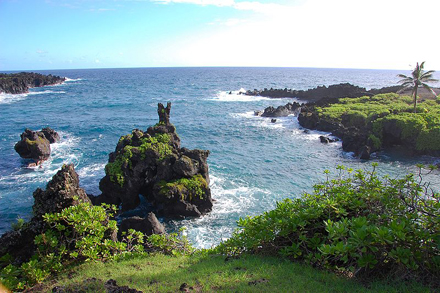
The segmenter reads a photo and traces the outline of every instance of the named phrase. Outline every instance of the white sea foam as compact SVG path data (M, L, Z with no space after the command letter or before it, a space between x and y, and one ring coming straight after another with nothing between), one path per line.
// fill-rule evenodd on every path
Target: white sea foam
M80 178L93 177L97 176L99 173L99 172L104 170L106 164L104 163L95 163L97 164L92 164L78 169L77 172Z
M10 104L24 99L28 96L27 92L26 94L12 94L0 93L0 104Z
M240 113L229 113L233 118L242 119L244 120L244 122L256 127L275 129L279 129L292 128L294 127L294 121L296 120L292 114L286 117L278 117L274 118L257 116L251 110L250 112ZM276 119L276 121L272 123L272 119Z
M243 89L241 89L237 91L223 91L219 92L216 96L208 99L209 100L217 101L222 102L252 102L264 100L273 100L273 99L265 97L257 96L252 96L244 95L244 93L247 92Z
M176 227L187 226L187 235L193 245L199 248L208 248L218 244L222 240L229 238L236 227L234 223L240 217L245 215L246 211L253 210L255 205L259 204L261 197L270 197L270 191L265 190L255 187L248 186L243 182L239 183L235 181L216 174L211 171L210 178L210 185L212 197L215 201L212 211L203 217L195 219L189 219L173 222L169 225Z
M64 94L67 92L63 91L43 90L45 91L32 91L27 93L19 94L12 94L0 93L0 104L9 104L23 100L29 96L45 94Z
M64 78L66 79L65 82L72 82L81 81L84 79L81 78L73 79L66 77Z

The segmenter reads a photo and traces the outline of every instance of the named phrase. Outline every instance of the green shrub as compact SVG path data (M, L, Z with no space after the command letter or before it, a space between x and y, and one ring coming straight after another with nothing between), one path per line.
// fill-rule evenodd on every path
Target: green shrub
M386 176L381 178L375 173L375 164L373 170L368 172L359 170L355 172L342 166L338 166L339 172L338 177L314 186L314 192L304 194L301 198L285 200L277 203L276 209L254 217L247 217L238 221L238 228L230 239L220 244L217 250L223 253L233 254L245 252L279 254L293 259L297 259L316 266L353 273L374 272L379 274L402 273L408 277L408 273L420 273L420 275L439 277L440 265L440 194L428 190L419 180L420 176L408 175L401 179L393 179Z
M51 275L61 272L66 266L85 261L111 259L120 254L132 252L139 252L143 250L143 234L130 229L125 242L117 241L114 237L117 231L116 221L108 219L115 214L115 207L109 205L93 206L89 203L81 203L67 208L58 213L46 214L43 217L48 227L44 232L36 236L34 241L37 247L36 252L31 259L20 266L15 266L11 264L12 259L4 256L1 261L0 282L12 290L21 290L41 282Z
M147 249L153 252L160 252L168 255L172 255L177 256L190 254L195 252L195 248L189 243L187 237L184 235L185 227L182 227L178 233L162 234L153 234L147 237L147 243L146 245Z

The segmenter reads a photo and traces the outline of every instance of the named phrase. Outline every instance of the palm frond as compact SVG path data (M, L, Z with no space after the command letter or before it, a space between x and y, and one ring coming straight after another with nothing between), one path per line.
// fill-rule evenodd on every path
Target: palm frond
M401 85L401 86L406 87L413 87L414 86L414 82L410 81L406 81L405 83L404 81Z
M437 96L436 92L428 85L425 83L420 84L426 89L431 92L434 96Z

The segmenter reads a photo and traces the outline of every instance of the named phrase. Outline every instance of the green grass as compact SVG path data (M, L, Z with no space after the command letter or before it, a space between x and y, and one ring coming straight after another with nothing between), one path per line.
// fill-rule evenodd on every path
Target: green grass
M227 259L223 256L198 253L192 256L173 257L160 254L137 256L105 263L99 262L91 262L76 267L59 276L56 280L46 282L39 290L49 292L55 286L66 286L71 289L81 287L87 292L99 292L95 285L88 288L84 288L83 281L89 278L96 278L105 282L109 279L115 279L119 286L128 286L144 292L177 292L184 282L196 292L341 292L429 292L429 289L418 284L401 282L388 284L384 281L365 284L328 272L323 271L307 266L291 262L285 259L274 257L251 255L244 255L237 259Z

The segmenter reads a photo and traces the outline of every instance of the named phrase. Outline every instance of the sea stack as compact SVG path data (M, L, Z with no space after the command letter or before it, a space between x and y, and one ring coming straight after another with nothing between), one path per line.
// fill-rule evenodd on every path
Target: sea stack
M20 140L15 144L14 148L16 151L22 158L34 160L35 164L30 165L38 165L49 158L51 151L50 144L56 142L60 140L59 134L51 128L47 127L39 131L33 131L30 129L26 128L24 132L20 136Z
M144 196L153 207L157 215L171 218L198 217L212 210L211 192L209 186L209 174L207 160L210 151L204 150L180 148L180 139L176 133L176 129L170 121L171 102L165 107L159 102L158 107L159 122L145 131L134 129L132 133L121 137L114 152L110 153L108 163L105 168L106 176L100 180L101 195L93 199L95 205L104 202L122 206L122 212L136 208L140 202L139 195Z

